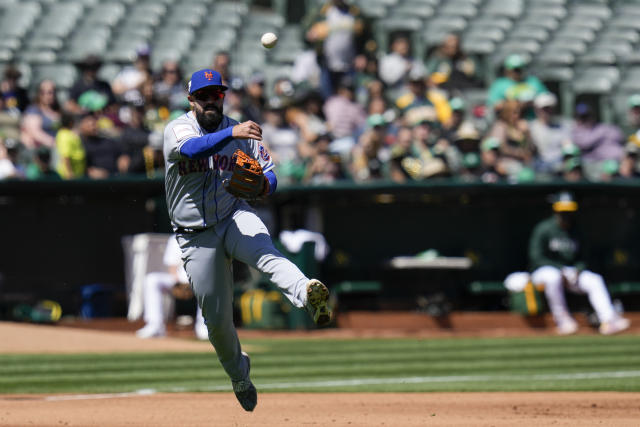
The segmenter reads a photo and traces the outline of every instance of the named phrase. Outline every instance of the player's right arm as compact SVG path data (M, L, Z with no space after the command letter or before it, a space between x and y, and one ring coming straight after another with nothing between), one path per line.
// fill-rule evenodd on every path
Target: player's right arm
M259 125L252 121L247 121L219 131L200 136L194 136L184 142L180 148L180 152L183 156L194 159L209 157L219 151L233 139L250 139L261 140L261 129Z

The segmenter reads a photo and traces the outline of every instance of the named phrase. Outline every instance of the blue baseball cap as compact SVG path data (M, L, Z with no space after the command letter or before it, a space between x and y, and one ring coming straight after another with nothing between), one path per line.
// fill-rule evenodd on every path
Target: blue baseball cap
M188 93L191 94L205 87L212 86L218 87L222 90L227 90L227 86L222 84L222 79L220 73L214 70L208 69L203 69L193 73L189 82L188 87Z

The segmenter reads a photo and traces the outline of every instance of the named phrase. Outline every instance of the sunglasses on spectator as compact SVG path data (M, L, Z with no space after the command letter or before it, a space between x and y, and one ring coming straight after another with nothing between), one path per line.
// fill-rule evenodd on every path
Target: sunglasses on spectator
M220 100L224 98L225 94L223 91L215 89L201 89L194 93L193 95L195 99L202 102L207 101L212 98L215 100Z

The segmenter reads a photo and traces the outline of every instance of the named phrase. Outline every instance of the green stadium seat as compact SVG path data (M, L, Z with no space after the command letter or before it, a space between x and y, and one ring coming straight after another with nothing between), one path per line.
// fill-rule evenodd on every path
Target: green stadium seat
M472 18L478 14L477 2L473 1L465 0L450 0L443 3L437 10L438 16L454 16L463 17L466 19Z
M603 28L604 24L602 19L596 17L584 16L578 16L574 15L569 17L561 23L564 28L575 27L584 27L592 29L594 31L599 31Z
M14 51L10 49L4 48L0 48L0 63L6 63L10 62L14 60Z
M494 28L474 26L468 29L464 34L464 38L468 41L471 41L475 39L488 40L494 43L494 44L503 41L505 38L505 31L500 28Z
M544 46L545 50L567 51L572 53L575 55L581 55L587 51L587 43L581 40L571 38L567 39L563 38L554 38Z
M460 33L466 28L467 22L465 18L458 16L450 16L448 17L438 17L434 18L427 23L421 35L422 44L427 48L440 44L449 33Z
M563 27L554 33L554 38L569 39L575 39L580 40L584 42L589 43L595 40L596 36L596 32L590 28L584 27Z
M628 93L640 93L640 66L636 66L634 67L629 67L625 72L621 79L620 84L618 90Z
M526 24L524 25L520 25L514 28L507 36L507 40L533 40L539 43L545 42L549 37L549 31L543 27L536 25Z
M84 22L93 23L100 25L114 26L125 14L126 10L123 4L114 2L110 3L99 3L90 10L85 17L83 17Z
M477 31L495 29L505 32L509 30L514 26L514 22L510 19L506 17L478 16L468 22L467 30L472 31Z
M579 17L593 17L597 18L601 20L605 20L609 19L612 15L611 9L608 5L600 4L587 4L577 3L569 9L569 15Z
M24 50L16 53L16 57L20 60L32 64L48 64L56 62L57 57L56 53L51 50Z
M45 49L52 50L57 52L63 47L64 43L61 38L52 36L39 36L33 37L33 36L25 40L23 44L24 49L31 50Z
M634 15L630 15L626 16L617 16L613 18L607 22L607 29L616 28L631 29L636 31L640 31L640 20Z
M576 62L579 66L586 65L615 65L617 61L616 58L616 54L610 50L606 49L591 49L583 55L581 55L577 58Z
M568 14L567 10L565 6L561 5L538 4L537 2L532 2L532 6L529 7L526 11L526 19L529 19L533 21L543 21L547 19L551 19L560 20L564 19Z
M499 45L497 49L502 52L505 57L509 54L514 53L518 53L520 52L529 54L531 56L539 52L541 48L541 44L535 40L514 40L508 39Z
M482 10L483 14L487 15L500 16L506 16L513 19L517 18L523 14L525 4L523 0L488 0L488 2L482 6Z
M636 31L632 29L618 28L608 28L598 34L598 39L601 40L612 40L610 41L622 40L629 43L634 44L638 43L640 40L640 34Z
M73 65L64 63L56 63L58 64L36 65L33 69L33 73L35 81L41 81L45 79L49 79L55 82L56 86L60 89L69 89L75 81L77 77L77 70Z
M420 5L414 2L410 3L403 3L396 6L389 11L389 18L401 18L403 17L418 18L422 20L425 20L435 15L435 10L433 7L426 5Z
M21 47L22 45L21 39L17 37L8 37L4 38L0 38L0 49L7 49L13 51L15 51Z

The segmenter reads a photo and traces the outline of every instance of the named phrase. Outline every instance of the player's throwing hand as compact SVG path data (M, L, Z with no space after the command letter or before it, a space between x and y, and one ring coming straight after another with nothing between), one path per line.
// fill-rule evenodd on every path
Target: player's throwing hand
M260 126L256 123L252 121L247 121L236 125L233 127L232 134L233 138L244 139L251 139L261 141L262 139L262 130Z

